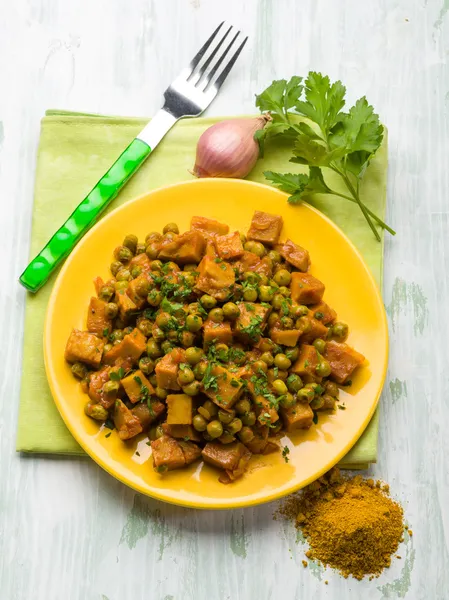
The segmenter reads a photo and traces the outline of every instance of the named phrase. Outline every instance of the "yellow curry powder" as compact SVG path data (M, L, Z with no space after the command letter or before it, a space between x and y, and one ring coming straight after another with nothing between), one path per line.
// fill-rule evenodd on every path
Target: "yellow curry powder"
M397 551L399 544L403 539L404 526L402 507L389 496L389 487L371 479L365 480L360 476L345 478L341 476L338 467L334 469L307 487L299 497L292 498L278 511L285 517L292 517L294 512L297 525L302 531L310 546L306 556L338 570L346 577L350 575L361 580L365 575L378 576L383 569L390 566L392 556Z

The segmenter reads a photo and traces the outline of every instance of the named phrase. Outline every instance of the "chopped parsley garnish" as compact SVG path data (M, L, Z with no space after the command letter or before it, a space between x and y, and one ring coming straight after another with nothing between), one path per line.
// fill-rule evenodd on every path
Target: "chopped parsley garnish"
M113 431L109 431L105 436L105 438L109 438L112 432Z
M218 381L217 383L218 377L212 374L212 370L214 366L210 361L206 368L206 370L202 381L205 389L206 390L218 391Z
M165 312L166 312L171 315L179 315L180 311L183 311L183 304L174 302L170 302L167 298L164 297L161 303L160 308Z
M257 342L259 338L260 338L262 334L261 325L263 321L263 317L259 315L250 318L250 323L246 327L241 327L240 332L248 336L252 341Z
M324 317L324 313L320 311L316 311L314 317L315 315L315 319L320 320L322 320Z
M314 424L317 424L318 422L318 414L315 410L314 412L313 421Z
M110 380L115 381L119 381L124 377L125 373L124 369L121 367L116 371L111 371L109 374L109 376Z
M284 459L284 460L287 464L289 461L288 455L290 452L290 448L289 450L288 446L284 446L282 451L282 455Z
M340 410L346 410L346 406L342 405L339 404L338 407Z
M102 331L104 337L108 337L109 335L109 328L107 328L103 329L103 333Z

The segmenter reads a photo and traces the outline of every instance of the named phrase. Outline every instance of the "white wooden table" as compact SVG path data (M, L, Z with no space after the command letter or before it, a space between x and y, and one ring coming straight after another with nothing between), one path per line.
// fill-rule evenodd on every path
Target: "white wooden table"
M244 0L85 0L0 0L0 203L2 283L0 287L2 381L0 407L0 600L179 600L376 599L446 600L449 596L449 500L448 477L449 437L447 433L449 379L447 374L449 234L448 168L449 164L449 0ZM255 94L272 80L317 69L346 83L351 100L365 93L389 128L390 161L388 222L399 232L396 239L386 239L384 293L391 333L390 367L382 403L379 459L371 474L386 479L402 504L416 535L401 551L402 558L378 580L359 582L302 566L303 548L293 527L271 520L275 505L225 512L201 512L164 505L133 493L87 459L20 456L15 451L25 292L15 282L28 257L34 171L40 119L47 107L113 114L150 115L159 107L162 90L222 17L242 27L250 37L249 44L210 112L215 114L252 113Z

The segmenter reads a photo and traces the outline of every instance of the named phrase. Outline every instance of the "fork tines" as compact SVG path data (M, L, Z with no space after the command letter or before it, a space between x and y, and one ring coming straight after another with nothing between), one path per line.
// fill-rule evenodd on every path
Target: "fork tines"
M241 32L236 30L232 25L224 28L224 20L216 29L192 60L190 64L191 71L188 80L198 88L205 90L211 85L215 86L217 90L221 87L247 41L247 36L242 40ZM223 45L223 49L220 53L220 51Z

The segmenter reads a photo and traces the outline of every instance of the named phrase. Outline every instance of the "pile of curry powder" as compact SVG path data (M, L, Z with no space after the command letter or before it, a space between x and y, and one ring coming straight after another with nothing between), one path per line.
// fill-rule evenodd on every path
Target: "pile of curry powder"
M403 512L402 507L389 496L389 485L370 479L363 479L360 475L350 478L343 477L338 468L334 468L325 475L308 486L299 496L291 497L282 505L277 514L285 518L296 519L296 524L302 531L311 548L305 554L310 559L319 561L324 565L336 569L345 577L352 576L357 579L361 579L365 576L375 577L391 564L391 560L403 538L404 529Z

